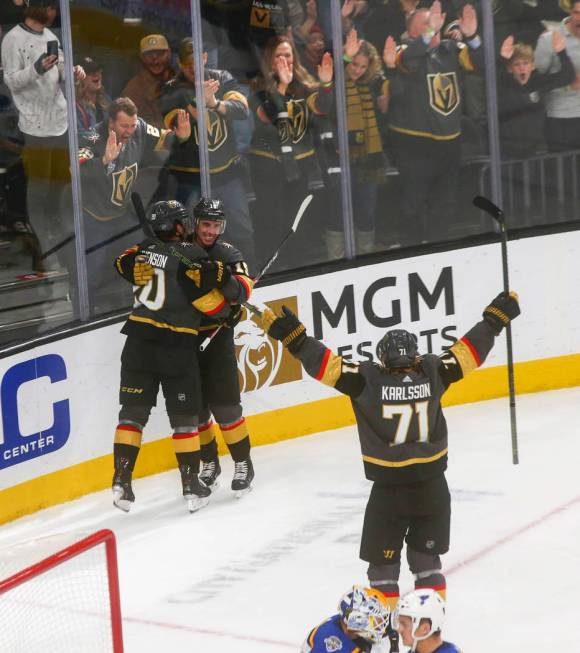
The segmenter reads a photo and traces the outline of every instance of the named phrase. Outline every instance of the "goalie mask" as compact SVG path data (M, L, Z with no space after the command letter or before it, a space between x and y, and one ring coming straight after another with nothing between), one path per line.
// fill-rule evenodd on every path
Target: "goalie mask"
M185 207L179 202L174 200L168 201L160 201L153 204L149 211L148 221L155 233L160 236L172 236L176 235L176 223L181 223L186 229L189 218L189 214Z
M399 620L400 616L405 616L411 618L412 622L412 626L411 635L413 639L412 651L416 650L417 642L426 639L437 632L441 631L445 617L445 603L439 594L434 590L430 588L425 588L412 591L399 599L396 609L393 614L393 629L399 628ZM430 628L428 632L421 636L417 636L417 630L424 619L430 621Z
M339 605L339 610L345 627L356 635L374 643L381 642L388 626L390 615L390 609L383 594L377 590L356 585L344 595Z
M376 351L377 357L381 363L386 368L401 368L410 367L415 363L418 356L417 337L413 334L405 330L400 329L388 331L378 343Z

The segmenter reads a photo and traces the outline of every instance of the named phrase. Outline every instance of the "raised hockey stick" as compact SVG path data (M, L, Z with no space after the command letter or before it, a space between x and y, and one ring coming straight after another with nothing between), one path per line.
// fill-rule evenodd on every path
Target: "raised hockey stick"
M291 235L295 233L305 212L313 198L313 194L309 194L303 200L298 210L292 225L280 242L278 246L254 278L254 287L266 272L276 260L282 248ZM221 330L223 322L209 336L204 339L200 346L200 351L204 351ZM261 311L256 307L246 301L244 304L253 314L261 315Z
M131 200L142 229L147 238L153 240L156 244L168 247L171 254L182 262L187 267L191 269L200 269L203 267L198 263L193 261L179 251L168 242L165 242L158 238L146 218L145 210L140 195L135 192L131 194Z
M507 247L507 232L505 215L501 209L487 198L482 196L475 196L472 203L478 208L482 210L495 220L500 225L502 260L504 291L508 294L510 290L509 281L508 256ZM517 429L514 375L512 340L511 325L509 322L505 327L507 346L508 380L509 390L510 414L512 455L512 460L513 464L519 464Z

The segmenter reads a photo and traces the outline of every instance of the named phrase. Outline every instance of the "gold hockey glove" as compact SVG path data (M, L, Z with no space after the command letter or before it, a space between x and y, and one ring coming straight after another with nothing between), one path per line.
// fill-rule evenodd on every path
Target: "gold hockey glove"
M291 353L296 353L306 338L306 331L304 326L293 312L289 308L284 305L282 308L282 315L278 316L269 309L265 310L262 315L261 322L262 326L269 336L281 342Z
M504 291L497 296L483 311L483 318L487 321L498 335L506 325L518 316L521 312L519 306L517 293L513 292L507 293Z
M143 286L150 282L155 275L154 268L147 262L147 257L143 255L137 255L135 258L135 263L133 269L133 273L134 285Z

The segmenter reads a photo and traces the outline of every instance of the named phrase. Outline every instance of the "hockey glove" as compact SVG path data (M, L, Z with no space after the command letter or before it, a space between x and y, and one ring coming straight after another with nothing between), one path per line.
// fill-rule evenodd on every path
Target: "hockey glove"
M143 255L136 255L133 270L133 281L136 286L144 286L151 281L155 274L154 269L147 261L146 257Z
M221 261L215 261L203 260L200 261L201 269L199 270L200 288L203 292L208 292L216 288L220 289L231 279L231 272L227 266Z
M517 293L513 292L507 293L504 291L497 296L483 311L483 318L487 321L498 335L506 325L518 316L521 312L519 306Z
M231 312L227 319L224 322L224 326L228 328L234 328L239 322L241 318L242 314L242 306L237 304L231 306Z
M269 309L264 310L261 318L262 326L269 336L281 342L292 353L296 353L306 338L306 331L304 326L297 317L287 306L283 305L282 310L283 316L278 316Z

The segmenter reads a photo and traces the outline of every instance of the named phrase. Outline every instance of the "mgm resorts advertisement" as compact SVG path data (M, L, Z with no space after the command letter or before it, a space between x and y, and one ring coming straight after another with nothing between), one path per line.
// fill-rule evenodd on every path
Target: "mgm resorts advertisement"
M441 353L449 347L480 319L483 309L502 290L501 265L498 247L486 252L484 247L371 265L255 290L253 304L264 304L279 314L283 304L295 312L306 327L308 334L322 341L337 354L349 360L361 362L375 358L376 345L387 330L403 328L415 334L418 339L420 353ZM256 317L246 312L236 329L235 340L238 359L240 384L245 393L244 404L248 414L262 410L283 407L291 397L292 403L315 400L337 394L308 377L299 364L278 342L268 337L261 328ZM501 365L505 359L505 344L500 339L486 364ZM476 273L488 267L484 274Z
M501 249L498 243L366 265L255 288L251 302L279 312L284 304L298 315L309 334L346 359L363 362L374 357L377 343L388 329L403 328L417 335L420 353L442 353L481 319L483 309L503 288ZM120 357L125 338L121 333L121 322L72 335L66 333L50 342L0 359L0 490L71 467L82 483L65 479L71 489L66 498L88 492L86 478L94 479L93 490L110 483L110 456L118 412ZM517 392L530 392L580 384L580 267L578 263L580 232L510 241L510 287L519 293L522 315L512 326ZM243 406L254 444L263 444L348 424L353 415L348 400L332 389L307 376L299 362L276 341L267 336L254 316L246 312L234 333ZM454 403L506 395L506 339L502 333L482 368L460 383ZM174 466L174 456L166 442L171 431L161 393L144 433L144 446L151 446L151 456L144 455L143 475Z

